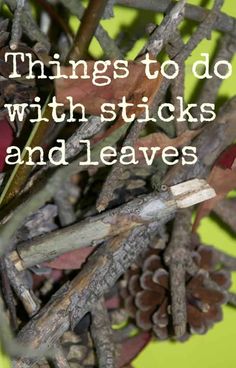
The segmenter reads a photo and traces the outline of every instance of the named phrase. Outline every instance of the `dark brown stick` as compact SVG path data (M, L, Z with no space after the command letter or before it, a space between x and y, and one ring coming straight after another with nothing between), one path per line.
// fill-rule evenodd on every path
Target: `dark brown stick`
M85 11L77 34L74 41L73 47L70 53L70 59L78 60L85 57L90 43L93 37L104 11L107 4L108 0L99 0L101 1L94 0L90 0L89 4Z

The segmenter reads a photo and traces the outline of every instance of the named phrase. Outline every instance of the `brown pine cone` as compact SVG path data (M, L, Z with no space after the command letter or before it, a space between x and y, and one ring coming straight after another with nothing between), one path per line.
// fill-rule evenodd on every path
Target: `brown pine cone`
M174 337L171 314L171 299L169 285L169 273L163 258L164 252L160 250L150 249L146 254L144 261L140 261L138 265L133 265L126 274L121 284L121 295L124 301L124 305L131 318L135 319L137 326L146 331L153 331L154 335L162 340L169 338ZM204 282L206 277L204 273L200 272L194 276L186 275L186 292L187 314L187 334L180 340L185 340L192 334L205 334L214 324L222 319L222 304L226 303L225 293L220 291L214 290L206 287ZM193 252L193 257L199 268L209 272L209 277L224 290L228 289L230 285L230 275L227 271L220 269L213 248L202 245L197 245Z

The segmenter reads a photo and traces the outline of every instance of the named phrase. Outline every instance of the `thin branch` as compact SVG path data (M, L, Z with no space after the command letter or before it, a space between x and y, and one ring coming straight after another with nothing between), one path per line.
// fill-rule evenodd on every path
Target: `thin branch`
M161 51L170 38L172 34L176 29L178 25L181 21L183 16L182 13L184 6L185 1L180 1L163 20L160 26L156 28L156 29L151 36L147 44L141 52L140 57L146 52L150 52L155 55ZM97 201L97 208L99 212L100 212L106 208L111 200L114 192L117 186L117 179L121 177L121 174L124 168L122 164L118 161L112 168L104 184L101 192L99 197ZM130 131L123 144L125 146L133 146L139 135L145 126L145 123L137 123L135 120ZM158 93L153 106L158 106L163 96L163 83ZM165 93L168 87L168 85L164 91ZM158 103L156 101L158 98Z
M236 294L234 293L229 293L228 296L228 304L234 307L236 307Z
M232 231L236 233L236 218L235 214L236 210L236 199L234 198L232 199L224 199L218 202L216 206L214 207L213 211L224 223L230 227Z
M183 19L184 18L184 14L185 0L180 0L171 10L165 17L162 22L152 33L147 43L143 49L140 53L139 57L149 52L154 55L158 55L164 47L168 42L172 36L173 32L175 32L178 26Z
M2 225L0 228L0 255L8 246L9 240L20 226L22 226L26 218L35 212L54 196L53 195L60 189L63 182L69 177L86 169L86 166L80 166L80 161L86 160L86 155L81 157L80 157L67 166L63 166L56 170L52 170L52 173L47 171L47 176L45 175L35 184L34 180L29 182L25 192L23 192L21 197L16 199L15 203L2 210ZM114 145L124 133L128 127L125 125L115 132L112 135L96 145L91 153L91 160L99 160L100 152L101 148L105 145ZM9 221L13 217L15 221ZM3 224L6 222L7 220L7 224ZM12 210L12 208L17 207Z
M10 320L11 326L13 330L17 330L18 326L16 311L15 301L13 293L8 275L7 271L6 262L5 258L1 257L0 261L1 281L1 285L2 295L4 299L5 303L10 315Z
M214 248L214 252L216 255L218 261L226 268L232 271L236 271L236 257L230 255L224 252Z
M5 353L12 357L16 357L16 358L24 356L25 357L35 358L39 359L43 357L48 356L52 357L53 355L52 351L49 353L42 352L41 350L31 349L27 348L27 349L14 338L11 330L9 324L7 316L4 307L4 305L1 294L0 297L0 314L1 336L1 345Z
M27 2L25 4L24 10L21 14L21 21L23 29L26 34L32 41L36 41L40 43L42 48L44 48L44 50L48 52L50 49L50 44L48 40L46 35L42 33L36 22L33 17L32 14L31 10ZM17 1L15 0L5 0L5 3L9 6L12 11L13 12L14 12L17 6Z
M81 59L85 57L87 53L89 45L93 37L104 11L107 4L108 0L99 0L101 1L94 0L90 0L89 4L85 11L81 20L81 24L78 31L74 41L72 49L70 53L70 59L74 59L77 60Z
M56 344L55 353L55 358L51 361L53 361L53 364L54 368L70 368L70 366L67 360L62 347L59 343Z
M111 322L109 318L109 315L106 308L104 299L102 298L92 307L91 312L92 318L91 331L91 335L94 341L96 352L98 358L98 362L99 368L115 368L116 366L115 345L113 339L113 332L111 326Z
M103 50L106 56L112 59L114 58L117 59L122 59L122 54L119 49L116 45L115 41L112 39L110 37L104 28L103 28L99 23L95 32L95 35ZM74 0L60 0L60 1L71 13L75 15L81 20L83 16L84 12L84 8L82 3L80 1Z
M216 63L220 61L225 60L230 63L236 51L236 43L235 36L228 35L226 34L221 38L218 50L214 59L211 64L210 73L213 77L206 82L200 92L200 95L198 101L199 106L204 102L207 101L210 103L215 103L218 95L219 89L223 81L224 80L216 76L213 72Z
M145 10L150 10L154 12L158 12L165 13L168 11L169 7L174 5L177 1L163 0L144 0L146 1L140 0L117 0L117 4L128 6L133 8L137 8ZM218 31L230 33L234 33L236 29L236 22L235 18L224 13L219 13L217 20L214 24L214 29L218 30ZM185 16L187 19L199 22L199 23L203 21L210 11L208 9L190 4L186 4L185 9Z
M38 298L37 298L29 285L29 282L24 272L20 272L16 270L15 266L12 264L11 260L6 257L5 260L7 267L7 273L9 277L10 282L15 292L18 297L22 302L27 312L30 317L34 315L39 311L41 303L40 302Z
M165 215L170 219L177 207L185 207L205 200L214 196L214 192L205 181L200 181L196 179L185 183L183 183L177 186L171 187L169 191L161 193L154 193L139 197L126 204L65 228L56 231L28 242L17 247L17 251L11 253L11 259L19 271L32 266L54 258L59 255L75 249L98 244L105 240L144 224L148 224L154 221L158 221L163 214L162 211L165 211Z
M187 122L183 122L179 123L177 121L177 117L180 116L180 109L179 104L176 103L178 95L184 97L185 75L185 61L182 60L179 64L179 73L177 77L173 81L171 84L171 97L172 103L175 108L174 114L176 123L176 130L177 136L183 133L188 127ZM172 60L179 54L184 47L184 43L178 30L176 30L166 46L166 51Z
M118 279L130 266L136 259L148 246L150 239L157 231L157 225L147 231L146 226L142 226L132 231L123 234L104 245L93 254L82 270L78 275L71 283L64 286L41 311L38 315L33 318L21 331L18 336L18 341L35 348L40 346L45 349L59 339L62 334L71 326L73 328L83 316L91 310L96 302L111 288ZM14 368L29 368L36 361L21 359L14 363ZM37 336L32 333L37 330Z
M165 263L169 266L170 272L171 305L172 317L175 334L177 338L181 337L186 333L187 318L186 295L186 288L185 284L186 274L186 266L189 262L190 253L188 249L191 241L191 219L192 209L185 209L177 213L175 218L174 225L170 242L165 252Z
M163 183L168 186L195 177L206 178L210 171L212 166L221 153L231 144L233 143L236 138L236 126L235 122L236 112L236 97L234 97L224 104L215 121L214 124L206 125L201 134L192 142L192 146L197 148L198 156L198 162L193 166L185 166L177 164L176 166L169 170ZM212 137L214 137L214 147L213 145Z
M11 50L16 50L17 48L22 35L21 21L21 17L24 10L25 2L25 0L18 0L16 4L16 8L14 14L13 22L12 26L11 35L10 46Z

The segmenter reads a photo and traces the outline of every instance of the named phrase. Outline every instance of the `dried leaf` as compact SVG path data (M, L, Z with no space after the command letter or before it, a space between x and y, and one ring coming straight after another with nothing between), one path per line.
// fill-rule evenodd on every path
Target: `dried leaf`
M209 214L212 209L216 206L218 202L222 199L232 190L236 188L236 145L232 145L219 157L208 178L208 183L215 189L217 196L209 200L204 202L198 206L196 217L193 226L193 230L196 231L200 223L201 219Z
M85 262L87 258L91 253L94 249L93 247L85 247L87 248L83 248L70 252L66 253L61 256L58 257L54 260L45 264L45 266L49 267L54 269L65 270L79 269L84 262Z
M137 335L126 340L122 345L120 355L118 361L117 367L121 368L128 365L145 347L151 339L151 335L146 332L144 332Z
M84 105L87 113L94 115L101 115L101 105L104 103L120 103L122 97L126 96L128 102L132 103L136 105L127 109L128 116L129 115L135 112L138 117L144 110L135 106L143 101L141 97L145 96L149 99L148 103L151 104L156 93L159 88L161 80L161 77L151 80L148 79L145 74L145 66L139 62L129 61L129 77L121 79L113 79L114 67L114 61L111 61L111 65L106 72L100 74L100 79L102 75L111 78L111 84L102 87L94 85L92 82L92 77L94 69L95 61L87 61L88 69L87 74L91 77L88 79L67 79L63 78L55 80L55 84L57 101L64 104L67 109L69 107L68 96L72 97L74 102L80 103ZM72 67L69 66L61 68L62 74L69 76L72 74ZM151 72L159 70L160 66L159 62L151 65ZM81 72L81 67L76 69Z
M166 134L162 133L153 133L143 138L140 138L137 142L135 146L136 150L136 155L137 159L142 159L144 158L143 153L137 148L142 147L147 147L149 148L157 146L161 148L161 149L158 153L158 155L160 155L162 150L168 146L172 146L178 148L188 144L189 143L199 134L200 130L188 130L184 132L179 136L175 138L169 138Z

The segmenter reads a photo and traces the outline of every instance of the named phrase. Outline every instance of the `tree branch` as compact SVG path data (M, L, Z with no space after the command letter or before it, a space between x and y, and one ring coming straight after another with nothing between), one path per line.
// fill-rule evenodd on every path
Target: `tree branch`
M191 205L208 199L214 196L214 192L205 181L200 181L198 179L169 188L169 192L155 193L139 197L130 202L112 210L107 211L101 214L38 238L17 247L17 251L13 251L10 256L17 269L20 271L32 266L54 258L59 255L75 249L98 244L105 240L118 235L123 232L129 231L136 227L156 221L163 220L163 215L165 215L166 219L170 219L176 208L187 207Z

